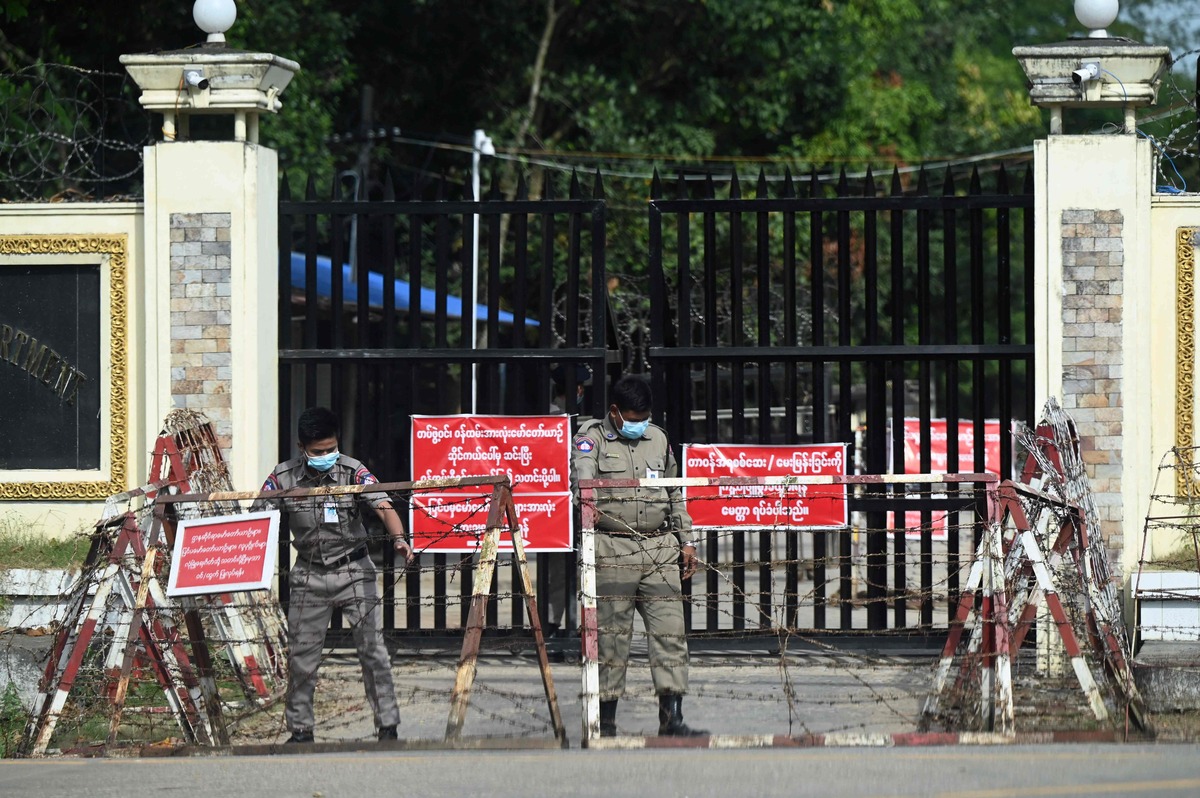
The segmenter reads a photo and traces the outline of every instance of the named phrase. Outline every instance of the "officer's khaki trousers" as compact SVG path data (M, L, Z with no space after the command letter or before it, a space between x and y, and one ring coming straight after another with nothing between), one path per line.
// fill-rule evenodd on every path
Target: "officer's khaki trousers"
M372 709L377 727L397 725L399 720L389 656L375 618L378 597L375 568L368 557L331 570L309 567L298 562L291 570L289 580L290 590L288 614L289 677L285 717L287 726L291 731L314 728L313 697L326 633L333 609L341 608L344 619L351 629L361 668L366 697Z
M601 700L619 699L624 692L635 608L641 613L648 635L650 665L655 691L658 695L686 693L688 678L688 652L686 642L679 568L679 543L673 534L645 538L623 537L597 532L595 539L599 638L599 687Z

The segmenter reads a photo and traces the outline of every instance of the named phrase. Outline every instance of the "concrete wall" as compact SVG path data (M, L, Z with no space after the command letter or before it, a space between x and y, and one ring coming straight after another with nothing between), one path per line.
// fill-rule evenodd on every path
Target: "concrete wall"
M1151 179L1153 167L1151 142L1132 136L1059 136L1035 143L1037 277L1036 281L1037 355L1036 397L1055 396L1076 421L1105 539L1118 572L1127 572L1137 559L1128 542L1138 540L1153 481L1154 453L1148 409L1155 391L1150 335L1145 334L1153 315L1151 281L1145 278L1151 264Z
M1150 437L1159 470L1155 494L1164 498L1141 508L1141 515L1176 514L1181 508L1168 506L1188 496L1200 497L1200 484L1194 471L1175 469L1175 459L1169 455L1173 446L1184 447L1183 459L1195 461L1197 454L1185 449L1200 444L1200 407L1197 403L1196 322L1196 280L1195 257L1200 229L1200 197L1161 195L1153 199L1149 267L1145 280L1151 293L1150 357L1154 383L1148 414L1150 418ZM1146 559L1156 560L1178 552L1182 544L1191 549L1191 538L1182 539L1179 533L1168 528L1151 531L1146 546Z
M1154 193L1155 156L1149 140L1129 135L1054 136L1036 143L1037 353L1036 397L1056 396L1078 425L1084 458L1101 518L1103 535L1119 574L1129 577L1143 557L1150 561L1178 547L1178 534L1156 531L1143 546L1146 518L1157 495L1177 495L1176 471L1159 469L1174 445L1195 445L1196 408L1194 325L1185 317L1191 300L1180 305L1180 298L1194 282L1194 269L1180 276L1180 231L1200 227L1200 198Z
M125 324L122 345L109 345L109 329L102 330L101 363L121 363L122 379L106 379L100 407L108 409L112 392L120 392L120 413L105 413L100 472L83 474L40 471L0 472L0 527L59 537L90 529L100 516L104 497L144 484L149 476L149 453L166 414L176 406L202 411L213 422L222 442L235 487L256 489L277 458L277 165L274 151L248 142L171 142L146 148L145 203L60 203L0 205L0 236L121 237L125 251L125 274L119 289L124 315L111 313L112 298L101 288L102 317L108 329ZM97 262L103 255L58 253L41 257Z
M103 307L101 363L110 363L114 353L123 359L125 372L122 401L124 408L123 417L111 418L107 412L111 405L111 374L102 375L101 407L106 410L101 436L101 470L94 473L35 471L0 471L5 496L0 501L0 528L59 537L90 528L97 521L103 502L94 498L106 492L95 486L108 481L114 471L121 474L121 482L138 484L148 469L146 439L158 421L148 419L143 398L148 377L140 354L146 327L142 277L144 260L142 204L113 201L109 203L72 203L0 204L0 236L50 236L60 239L121 236L126 251L124 286L111 286L107 269L99 300ZM32 257L59 262L96 262L104 257L93 253L58 252L52 255L16 255L0 258L2 262L21 263ZM122 322L112 314L113 298L119 290L124 306L125 352L112 353L109 346L112 324ZM91 493L91 501L78 498Z
M278 207L276 154L268 148L245 142L183 142L157 145L146 149L147 283L146 303L154 309L153 354L149 356L146 407L159 420L173 407L185 406L205 413L223 438L234 486L255 490L276 461L278 404L277 373L278 331Z

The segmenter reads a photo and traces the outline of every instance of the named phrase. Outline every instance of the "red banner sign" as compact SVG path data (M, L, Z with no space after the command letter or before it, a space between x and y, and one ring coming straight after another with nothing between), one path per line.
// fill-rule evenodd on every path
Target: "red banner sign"
M763 527L839 527L848 525L846 485L740 485L691 487L686 489L689 513L696 528ZM765 477L846 475L847 453L845 443L787 446L719 444L715 445L684 445L683 450L683 474L688 477Z
M279 510L180 521L177 527L167 591L168 596L211 594L270 589L274 577L278 544Z
M570 420L568 416L414 416L412 438L413 480L461 477L507 475L511 482L524 548L529 552L570 551L573 539L569 462ZM416 551L469 552L479 548L489 515L490 495L477 487L416 492L413 497L410 526ZM510 535L501 534L500 551L512 551Z
M929 423L930 455L930 473L948 473L948 427L946 419L931 419ZM919 418L904 418L904 461L906 473L921 473L921 443L923 426ZM973 421L961 419L958 424L958 464L957 473L976 473L975 459L976 447ZM998 474L1000 461L1000 425L998 420L984 420L984 434L985 472ZM946 540L948 535L946 511L940 510L931 512L929 523L933 540ZM921 513L909 511L905 513L904 525L907 539L921 539ZM889 517L894 524L894 514L889 512Z
M948 432L946 419L931 419L929 423L931 473L948 473ZM921 473L920 451L922 434L922 420L915 418L904 418L904 460L906 473ZM961 420L958 425L958 473L976 473L975 458L976 446L973 421ZM1000 425L998 420L985 420L984 428L985 471L998 474L1000 461Z

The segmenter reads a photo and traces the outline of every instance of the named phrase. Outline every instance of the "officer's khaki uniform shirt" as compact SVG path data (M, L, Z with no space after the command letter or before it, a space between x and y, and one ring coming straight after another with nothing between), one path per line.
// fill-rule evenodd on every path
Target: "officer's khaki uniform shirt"
M638 440L626 439L617 432L609 417L584 422L573 439L572 458L575 479L622 479L675 478L680 475L677 461L672 452L665 431L652 424ZM691 542L692 521L686 510L681 488L598 489L596 497L596 530L625 535L652 535L672 532L677 536L681 545Z
M364 501L377 508L389 500L384 493L365 494L319 497L307 497L283 501L282 509L288 513L289 526L298 561L323 565L335 563L366 544L367 533L362 520L359 501ZM374 484L378 481L362 462L341 453L329 471L319 472L307 466L307 457L301 456L279 464L267 478L262 487L262 491ZM278 507L279 503L260 499L255 508Z

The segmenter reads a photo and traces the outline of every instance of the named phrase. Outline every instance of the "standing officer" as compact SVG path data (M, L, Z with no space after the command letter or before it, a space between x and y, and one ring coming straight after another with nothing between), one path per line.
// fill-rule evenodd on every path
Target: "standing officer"
M366 696L372 709L379 740L397 739L398 712L389 655L374 616L378 598L375 568L369 556L366 531L360 515L360 503L380 516L396 550L409 562L413 556L400 519L385 493L283 500L297 556L289 574L290 598L288 613L288 684L285 717L290 734L289 743L313 743L313 696L324 642L333 609L339 608L350 625L360 663ZM324 407L306 409L298 420L298 446L302 456L278 464L262 486L262 491L374 484L379 482L361 462L338 452L340 425L336 416ZM255 507L271 506L271 499L260 499Z
M679 488L661 489L598 489L596 503L597 618L599 629L600 724L601 736L616 736L616 706L624 691L635 607L641 614L647 631L652 678L659 703L659 736L700 736L708 732L689 728L682 720L682 698L688 684L688 654L684 625L679 562L682 553L684 578L690 578L697 566L695 546L691 538L691 522ZM573 439L572 460L576 480L611 479L674 478L680 473L664 430L649 424L652 395L648 381L629 374L613 385L612 402L606 417L585 422Z

